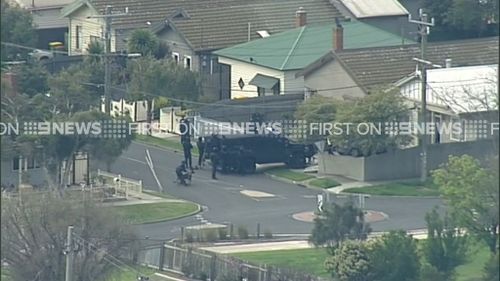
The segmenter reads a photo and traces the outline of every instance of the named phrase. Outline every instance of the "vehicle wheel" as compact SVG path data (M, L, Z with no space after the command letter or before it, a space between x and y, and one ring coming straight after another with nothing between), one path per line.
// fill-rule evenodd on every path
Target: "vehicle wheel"
M242 166L241 164L242 169L242 173L245 174L251 174L255 173L256 169L256 166L255 159L246 159L242 160Z
M298 169L305 168L306 164L305 162L305 158L303 155L299 155L295 154L296 155L291 155L287 163L286 163L289 168Z

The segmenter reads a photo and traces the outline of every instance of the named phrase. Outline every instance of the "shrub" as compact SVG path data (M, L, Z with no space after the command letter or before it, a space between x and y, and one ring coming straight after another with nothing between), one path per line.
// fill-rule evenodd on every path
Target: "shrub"
M207 229L205 232L205 240L208 242L213 242L217 240L217 234L216 230L212 229Z
M239 226L237 230L238 232L238 237L241 239L248 239L249 237L248 229L244 226Z
M201 272L198 277L200 280L204 281L208 280L208 276L205 272Z
M264 231L264 238L268 239L272 239L273 237L273 236L272 232L268 229Z
M194 242L194 238L192 233L191 232L187 232L185 235L185 242L189 243L193 243Z

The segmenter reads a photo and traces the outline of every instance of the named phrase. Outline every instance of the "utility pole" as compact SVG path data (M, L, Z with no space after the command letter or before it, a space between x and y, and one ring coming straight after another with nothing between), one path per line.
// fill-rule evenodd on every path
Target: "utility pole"
M74 250L73 243L73 226L68 226L67 233L67 243L65 253L66 251L66 264L65 277L65 281L72 281L73 279L73 255L74 253L73 248Z
M419 125L423 127L423 132L420 133L421 159L421 181L424 182L427 180L427 143L428 139L427 132L427 95L426 91L427 79L425 57L426 53L427 37L429 33L431 26L434 26L434 18L431 19L431 22L428 22L428 18L427 14L423 12L423 9L420 9L419 12L420 20L412 20L409 14L409 22L414 23L419 25L419 33L421 37L421 60L420 64L421 78L421 112L419 116Z
M104 18L105 22L105 32L104 36L105 38L105 52L104 56L105 70L104 95L104 99L105 109L106 114L110 114L111 110L111 96L110 92L111 82L111 78L110 67L111 63L110 59L111 53L111 43L112 35L111 37L112 29L112 18L128 15L128 7L126 7L124 13L113 13L113 8L111 5L107 5L105 9L105 14L103 15L89 16L89 18Z

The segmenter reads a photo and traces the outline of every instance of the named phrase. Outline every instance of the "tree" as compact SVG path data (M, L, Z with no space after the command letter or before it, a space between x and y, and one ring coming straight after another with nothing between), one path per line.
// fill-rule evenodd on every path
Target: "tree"
M364 215L363 211L354 206L352 202L349 202L342 206L341 206L334 203L324 206L324 211L318 214L318 216L314 221L314 227L311 235L309 239L314 245L318 246L327 245L331 250L338 247L341 243L347 239L363 240L366 239L368 234L371 230L368 224L364 222Z
M356 156L369 156L373 154L383 153L391 149L409 144L411 140L411 136L404 134L391 134L390 130L385 130L387 124L404 120L408 115L409 109L405 104L405 100L397 91L393 90L388 92L384 91L375 92L363 98L352 101L346 101L337 107L335 122L343 125L340 132L333 132L330 138L331 142L340 153Z
M313 97L301 103L298 107L295 113L295 118L299 120L304 120L309 123L313 123L330 122L335 119L338 106L341 102L321 96L313 96Z
M490 36L498 35L498 24L499 16L498 12L499 4L499 0L444 0L440 1L422 0L422 5L431 17L435 18L435 26L430 34L430 40L442 40L459 39Z
M43 194L23 194L21 200L14 199L2 200L1 209L1 256L2 260L8 263L9 271L13 281L38 280L44 280L63 281L65 269L66 232L68 224L74 226L75 239L74 272L73 280L77 281L92 280L104 280L113 268L111 256L119 258L130 254L135 247L135 236L130 227L126 226L116 219L116 215L111 210L95 205L90 199L77 200L69 198L60 198L55 194L48 192Z
M339 248L335 250L333 256L328 258L325 262L325 265L328 272L331 272L332 276L340 281L366 281L370 280L371 268L368 251L364 245L358 242L345 241Z
M11 4L6 0L1 0L1 38L2 42L11 43L31 47L35 46L37 38L33 25L33 18L30 12L15 5ZM1 57L2 61L11 60L18 60L26 57L29 50L2 44L1 47Z
M423 252L427 261L439 271L444 273L449 276L453 274L455 267L463 263L467 249L466 244L466 237L455 225L448 215L445 215L443 220L435 208L431 212L427 213L425 218L427 225L428 233L428 237L423 246Z
M17 82L18 88L20 92L29 96L29 97L33 97L37 94L45 94L49 91L48 82L48 78L49 74L45 68L39 63L24 65L19 69Z
M445 200L450 207L452 216L458 220L459 226L465 227L470 234L486 242L492 253L497 252L499 217L499 185L498 166L493 166L489 168L483 168L478 160L468 155L450 156L448 162L439 169L432 172L433 180L439 187ZM497 155L491 165L498 165L498 157Z
M127 65L127 73L130 78L129 93L129 98L134 101L141 100L148 100L148 117L147 122L150 123L152 115L152 99L159 97L165 97L170 98L172 104L183 104L178 100L183 100L194 101L198 99L201 94L201 89L198 77L192 72L176 64L169 60L159 60L149 57L143 57L130 61Z
M415 280L419 274L420 264L414 239L410 236L407 235L405 231L392 231L389 233L384 235L373 243L369 252L370 254L370 259L373 270L374 281L406 281Z
M139 53L143 56L152 56L156 54L158 50L159 46L159 42L157 36L149 30L145 29L137 29L132 32L129 39L128 46L128 53Z

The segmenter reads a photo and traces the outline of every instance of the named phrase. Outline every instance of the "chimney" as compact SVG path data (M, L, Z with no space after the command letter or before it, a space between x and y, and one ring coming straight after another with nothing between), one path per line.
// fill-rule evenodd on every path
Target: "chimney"
M451 58L447 58L445 61L445 67L447 68L451 68L452 66L452 60Z
M334 51L339 51L343 50L343 27L337 17L336 20L336 25L333 30L333 47Z
M303 7L300 7L296 12L295 19L296 27L301 27L306 25L306 22L307 14Z

